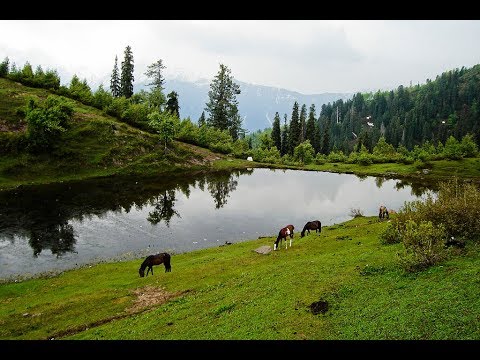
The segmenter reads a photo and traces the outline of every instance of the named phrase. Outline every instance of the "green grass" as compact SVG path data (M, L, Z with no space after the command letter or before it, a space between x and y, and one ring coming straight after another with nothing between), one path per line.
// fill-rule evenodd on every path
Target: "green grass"
M378 236L387 224L374 217L358 217L344 223L323 228L321 235L313 234L301 238L296 232L291 249L286 250L283 243L279 250L265 255L253 251L263 245L272 245L275 237L265 238L181 254L172 254L172 272L165 274L163 266L154 267L155 275L142 278L137 275L141 259L111 263L102 263L43 277L0 284L0 339L165 339L178 340L211 339L215 340L352 339L480 339L480 249L477 243L468 243L466 250L444 262L420 273L406 275L401 268L396 255L403 248L401 244L381 245ZM150 296L164 290L171 296L167 301L131 311L137 297L135 290ZM328 301L328 312L314 315L310 309L312 302Z
M356 164L336 163L327 163L323 165L307 165L306 169L319 171L323 171L347 173L354 173L359 175L378 176L388 176L397 178L406 177L421 179L431 179L436 181L454 176L465 178L480 180L480 158L466 158L462 160L441 160L429 162L429 168L427 174L417 168L414 164L387 163L381 164L374 164L366 166Z

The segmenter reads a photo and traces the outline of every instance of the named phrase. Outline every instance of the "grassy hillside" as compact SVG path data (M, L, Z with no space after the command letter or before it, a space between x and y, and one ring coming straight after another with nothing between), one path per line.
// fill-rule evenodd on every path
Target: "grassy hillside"
M16 151L6 151L6 144L16 143L26 129L23 111L28 98L45 99L51 94L46 90L28 87L0 77L0 146L0 190L14 187L20 185L72 180L119 174L156 175L170 172L253 167L257 166L348 173L353 173L363 176L384 176L398 178L414 178L423 182L430 182L455 176L480 181L480 157L453 161L448 160L430 161L427 169L419 168L414 164L406 165L397 163L375 164L365 166L356 164L336 163L326 163L322 165L291 166L276 164L265 164L236 159L199 147L176 141L165 155L158 136L138 129L121 122L97 109L69 99L74 108L74 114L71 128L61 136L54 150L42 155L33 155L28 153L24 146L18 146Z
M0 284L0 339L229 339L284 340L299 339L480 339L480 249L478 244L470 243L447 261L416 274L406 274L399 265L397 254L402 251L403 244L381 245L378 236L388 223L373 217L358 217L344 223L323 228L321 235L313 233L302 238L296 232L291 249L281 245L279 250L264 254L254 252L261 246L272 246L275 237L265 238L187 253L172 255L172 271L166 274L162 265L154 268L154 275L140 278L137 271L142 260L104 263L64 272L56 276Z
M135 173L148 175L173 171L207 169L227 166L232 168L246 166L246 161L231 160L226 164L227 158L223 155L213 153L206 149L176 141L165 155L158 136L132 127L110 116L104 115L100 110L69 99L75 108L71 129L64 133L53 151L40 155L32 155L22 149L17 153L7 153L0 151L0 189L22 184L43 183L53 181L61 181L116 174L128 174ZM0 78L0 130L13 136L26 130L26 126L22 113L28 98L45 99L50 93L46 90L27 87L9 80Z

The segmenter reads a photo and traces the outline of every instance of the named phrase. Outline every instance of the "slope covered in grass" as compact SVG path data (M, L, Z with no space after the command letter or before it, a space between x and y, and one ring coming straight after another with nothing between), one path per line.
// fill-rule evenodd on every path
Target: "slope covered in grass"
M73 105L74 113L70 128L58 138L54 149L42 154L30 154L19 138L26 131L26 124L22 114L28 99L45 99L51 94L46 90L27 87L9 80L0 78L0 128L3 132L2 137L8 137L10 141L2 144L11 143L20 144L15 151L0 151L0 189L22 184L40 183L118 174L130 174L149 175L174 171L206 169L211 168L216 160L226 159L224 155L214 153L206 149L180 142L174 142L165 153L158 135L142 131L103 113L99 110L70 99L66 100ZM237 160L229 162L229 167L242 166L246 162Z
M262 246L272 246L275 236L182 254L172 254L172 271L165 274L163 266L155 267L153 276L139 278L138 269L142 259L112 263L103 263L65 272L57 276L0 284L0 339L7 339L212 339L219 340L252 339L258 340L311 339L480 339L480 261L478 244L472 243L445 262L415 274L406 274L398 264L397 253L402 250L403 244L381 245L378 236L388 223L373 217L358 217L344 223L323 228L321 235L313 233L302 238L296 232L292 247L286 250L283 243L279 250L262 255L254 251Z

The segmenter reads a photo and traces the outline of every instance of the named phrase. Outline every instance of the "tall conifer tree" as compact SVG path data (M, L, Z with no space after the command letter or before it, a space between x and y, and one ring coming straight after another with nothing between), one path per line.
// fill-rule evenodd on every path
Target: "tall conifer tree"
M118 56L115 56L115 62L111 77L110 86L111 93L113 97L117 97L121 96L120 79L119 75L118 62Z
M124 60L121 65L121 77L120 81L121 95L126 96L124 97L129 98L133 95L134 69L134 63L132 51L130 46L127 46L124 52Z

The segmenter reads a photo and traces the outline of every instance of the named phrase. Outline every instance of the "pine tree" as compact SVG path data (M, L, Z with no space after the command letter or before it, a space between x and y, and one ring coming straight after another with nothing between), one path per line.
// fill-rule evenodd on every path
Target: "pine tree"
M205 112L203 110L202 113L198 121L198 126L200 127L206 124Z
M7 77L7 76L9 73L9 58L7 57L6 56L4 60L1 64L0 62L0 77Z
M152 86L155 88L153 89L158 89L162 92L164 90L163 85L165 80L163 74L162 75L163 69L167 68L163 64L162 58L147 67L147 71L145 73L146 76L152 79L151 83L147 84L147 86Z
M231 136L233 141L235 141L245 136L246 131L242 126L242 120L237 110L233 115L232 117L231 124L229 128L229 132Z
M305 139L308 139L312 145L316 153L318 150L318 148L315 143L315 106L316 105L312 104L309 110L309 114L308 119L306 125Z
M118 64L118 58L119 57L115 56L115 62L111 77L110 86L111 93L113 97L117 97L121 96L121 92L119 75Z
M132 51L130 46L127 46L124 52L124 60L121 65L121 77L120 81L121 95L127 97L125 98L129 98L133 95L134 67L134 63Z
M306 138L306 125L307 109L305 104L303 104L301 109L300 116L300 120L299 118L300 124L300 134L299 143L303 143Z
M280 117L278 112L276 112L273 123L271 136L275 146L276 146L279 151L281 151L281 136L280 121Z
M301 133L299 118L299 106L297 102L298 101L295 101L293 107L289 130L289 142L288 153L292 155L293 155L294 148L300 144L300 131Z
M284 114L284 123L282 131L281 147L280 152L281 156L283 156L288 153L289 141L289 130L287 122L287 114Z
M179 110L178 95L174 90L167 95L166 110L173 114L180 119Z
M330 150L330 138L329 134L330 130L330 125L328 119L325 123L323 135L322 140L321 149L321 153L327 155L329 154Z
M321 149L321 134L320 129L319 122L315 122L314 137L314 141L312 145L313 145L315 152L315 154L319 153Z
M238 102L235 96L241 93L239 85L234 82L231 74L231 70L226 66L220 63L220 69L210 85L210 90L208 94L209 100L206 104L205 110L208 112L207 125L223 130L228 130L234 139L235 140L243 129L241 129L241 119L238 113Z

